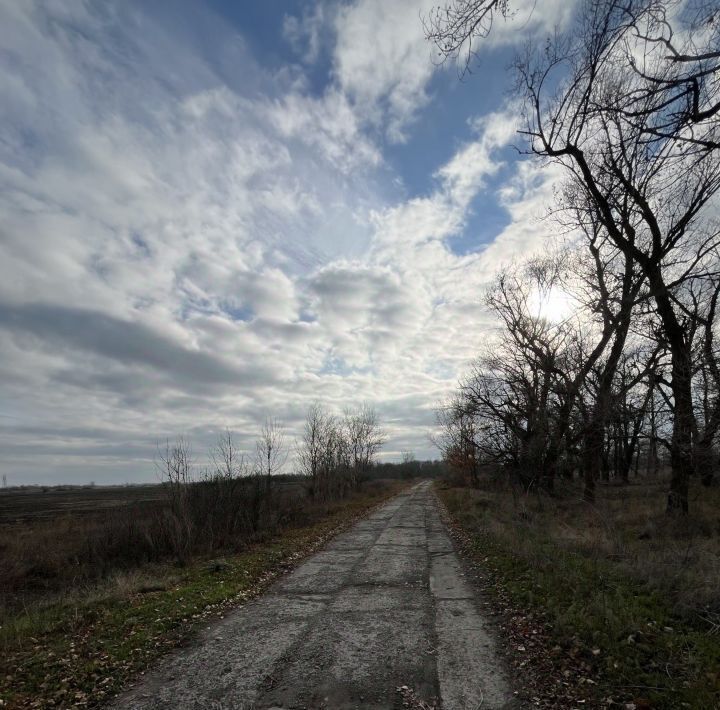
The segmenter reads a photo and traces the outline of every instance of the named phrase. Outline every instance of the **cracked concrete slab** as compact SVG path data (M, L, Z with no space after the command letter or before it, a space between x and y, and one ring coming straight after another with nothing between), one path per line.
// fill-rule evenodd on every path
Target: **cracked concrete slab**
M384 530L379 536L376 541L376 545L396 545L420 548L425 545L427 538L424 528L410 527L401 527L391 526Z
M193 708L285 710L307 708L392 710L401 706L396 689L404 684L429 705L437 699L446 710L516 708L491 625L478 613L473 587L469 584L439 515L437 502L427 481L400 495L338 537L255 600L205 630L191 646L175 652L113 704L117 708Z
M459 599L472 598L474 594L472 589L464 579L464 572L460 563L454 552L444 554L432 555L430 563L430 587L433 595L438 599Z
M453 545L449 537L444 532L434 531L428 531L427 538L428 551L431 555L438 554L443 554L453 553L454 551Z

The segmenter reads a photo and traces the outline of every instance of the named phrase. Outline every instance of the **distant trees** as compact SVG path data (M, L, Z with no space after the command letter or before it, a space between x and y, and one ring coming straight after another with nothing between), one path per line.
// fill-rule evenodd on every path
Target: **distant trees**
M322 499L326 499L343 491L347 484L346 478L350 463L348 446L343 434L340 419L329 413L318 403L314 403L308 409L302 434L296 446L299 471L309 479L308 489L311 496Z
M227 479L237 478L249 474L249 465L245 456L238 448L229 429L225 429L218 437L216 444L210 449L210 457L213 467L213 475Z
M308 492L313 496L324 498L342 495L349 490L358 488L368 472L376 463L377 456L386 438L376 410L367 404L345 409L341 416L333 415L318 402L308 408L300 436L295 445L294 473L308 478ZM156 464L160 478L179 499L193 482L241 479L258 479L259 487L267 491L271 489L273 479L285 469L290 453L286 440L284 428L276 418L268 417L264 422L254 446L254 455L250 458L240 449L229 428L219 434L217 440L208 453L209 466L196 473L191 447L187 439L182 436L158 449Z
M332 440L336 423L334 418L326 413L319 403L314 403L308 409L300 440L297 445L297 454L298 470L309 479L308 489L311 496L320 496L327 487L327 477L326 472L328 461L334 461L334 456Z
M533 319L515 317L520 304L507 302L500 314L505 328L504 361L484 364L485 373L495 378L492 389L480 387L484 410L515 431L520 456L543 480L551 481L553 461L574 455L576 434L582 442L586 495L590 500L609 436L617 443L616 458L625 468L643 436L646 408L659 392L669 413L670 437L652 436L669 450L671 471L667 511L688 512L688 480L695 471L711 482L717 394L713 327L719 267L720 231L712 210L720 184L720 20L713 3L666 0L584 0L569 31L555 34L539 48L529 47L517 57L514 68L518 93L524 105L524 129L528 153L563 166L566 178L559 205L565 217L585 238L578 269L597 296L595 307L585 308L585 318L601 317L605 334L592 346L557 327L548 329ZM504 2L457 0L434 14L429 35L443 55L470 61L472 40L487 35L493 13L513 10ZM523 411L512 417L509 404L493 414L494 398L513 395L517 389L526 394ZM625 349L634 323L633 344L642 354L628 373ZM584 436L577 428L585 420ZM636 397L639 386L648 390Z
M479 482L479 463L481 459L486 463L497 463L502 460L505 449L502 432L504 424L499 419L478 417L478 412L472 408L462 395L456 395L436 411L436 421L440 431L432 440L441 452L444 460L450 468L458 473L472 485L477 486ZM479 421L484 429L482 438L477 430Z
M297 442L293 474L280 476L286 467L290 453L283 425L272 416L265 419L250 455L241 449L229 428L221 432L208 453L206 466L197 467L188 439L181 437L158 448L156 466L167 493L168 503L158 524L163 541L157 545L169 549L182 561L202 543L210 549L236 544L240 540L274 528L300 505L306 494L320 504L357 491L376 463L376 457L385 439L376 411L367 405L346 409L342 416L333 415L317 403L309 406L300 438ZM295 486L294 497L301 491L300 499L288 502L288 482Z
M273 418L267 418L262 427L260 436L256 443L256 473L265 477L269 486L273 475L279 474L287 461L288 453L285 448L285 440L282 428L277 420Z
M193 531L189 500L189 485L192 479L192 452L189 442L181 435L172 445L168 439L163 449L158 446L156 466L161 479L168 488L169 509L166 513L164 519L163 532L168 541L168 545L181 563L185 561L189 552Z
M347 490L358 488L367 472L374 463L376 456L385 440L385 435L380 426L377 414L373 408L363 405L355 409L347 409L341 419L331 414L316 402L308 409L301 437L297 443L297 459L300 472L308 477L311 495L324 498L334 495L343 495Z
M381 427L376 411L370 406L364 404L354 409L350 408L345 410L343 421L342 434L349 456L351 486L356 489L362 481L364 476L373 464L376 456L387 438Z

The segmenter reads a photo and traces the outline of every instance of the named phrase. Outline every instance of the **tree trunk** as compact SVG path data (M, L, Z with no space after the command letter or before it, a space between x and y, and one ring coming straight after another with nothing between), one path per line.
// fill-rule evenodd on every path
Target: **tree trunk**
M637 479L639 476L639 464L641 452L641 443L638 443L637 450L635 455L634 468L634 479Z
M690 345L687 341L685 331L676 314L659 266L658 264L648 274L648 280L653 291L658 313L661 319L671 355L671 387L674 403L674 419L670 450L671 466L671 478L667 504L667 512L687 514L689 478L693 469L692 436L695 421L692 403L692 361Z
M703 439L697 443L695 450L695 463L696 471L701 481L702 485L708 487L713 484L714 476L714 454L712 442Z
M655 385L654 378L651 382L650 405L650 432L648 448L646 474L655 477L658 475L659 464L657 446L657 434L654 389Z
M583 461L584 477L584 500L587 502L594 502L595 498L595 489L596 481L599 477L601 473L601 466L603 455L604 433L604 425L602 422L602 417L598 414L594 414L592 420L587 429L584 439Z
M626 278L623 299L623 313L613 340L613 343L599 379L597 394L590 421L585 432L584 455L584 478L585 482L584 499L588 502L594 502L595 483L602 473L602 467L605 435L610 407L613 379L621 357L629 328L632 305L631 296L624 295L630 288L630 280Z
M692 437L694 414L692 404L691 375L691 360L688 347L684 347L681 351L672 353L672 390L674 402L674 423L671 444L671 478L667 504L668 513L688 513L688 498L689 478L693 470Z
M611 442L608 436L604 436L602 451L601 470L601 477L604 482L608 483L610 480L610 460Z

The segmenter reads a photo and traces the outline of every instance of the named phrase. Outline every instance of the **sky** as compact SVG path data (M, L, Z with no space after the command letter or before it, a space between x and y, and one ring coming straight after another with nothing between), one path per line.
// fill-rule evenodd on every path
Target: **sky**
M182 434L190 440L197 462L226 427L249 452L266 416L280 420L291 449L309 404L318 401L339 415L346 407L369 403L376 408L388 436L382 457L394 461L407 449L421 459L439 456L429 440L435 409L491 337L495 326L482 305L483 290L500 266L543 249L553 229L542 217L552 201L555 172L518 154L518 115L507 67L520 45L570 21L572 1L521 2L514 18L497 24L468 76L460 80L456 66L439 64L421 22L433 4L420 0L375 0L239 3L226 0L0 2L0 360L0 471L10 485L153 481L157 443Z

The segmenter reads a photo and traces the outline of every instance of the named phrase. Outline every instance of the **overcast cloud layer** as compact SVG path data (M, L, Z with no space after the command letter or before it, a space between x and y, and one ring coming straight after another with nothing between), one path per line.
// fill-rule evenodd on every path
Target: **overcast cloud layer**
M384 456L391 460L408 448L419 457L435 456L427 437L437 405L492 330L481 306L481 289L500 264L540 246L548 228L537 221L552 194L552 174L513 155L517 114L506 101L466 115L465 92L483 92L482 75L458 85L455 71L434 66L419 18L431 4L407 0L305 4L302 14L280 13L273 19L278 45L272 56L260 55L251 24L244 26L199 3L168 6L125 3L0 2L0 352L0 471L12 483L152 480L156 441L181 433L191 438L199 458L219 430L228 426L248 448L267 414L283 420L292 441L308 405L317 399L335 410L365 401L377 406L390 437ZM567 20L568 4L557 0L516 20L524 29L501 25L488 54ZM439 137L431 153L445 156L416 184L408 156L428 148L416 137L430 125ZM462 120L464 135L443 130L439 111ZM497 56L485 71L504 72Z

